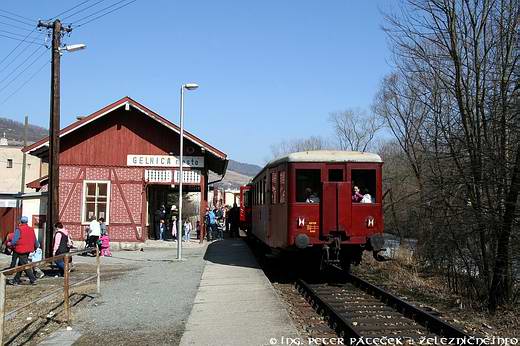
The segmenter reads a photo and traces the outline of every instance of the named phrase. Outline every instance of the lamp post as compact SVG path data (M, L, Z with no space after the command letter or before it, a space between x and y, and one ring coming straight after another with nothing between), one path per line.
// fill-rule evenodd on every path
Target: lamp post
M183 227L182 218L182 213L183 201L182 197L183 189L183 147L184 125L184 90L194 90L198 88L198 85L194 83L189 83L181 85L180 104L180 136L179 175L179 199L178 203L179 207L179 214L177 234L177 260L182 260L182 225Z

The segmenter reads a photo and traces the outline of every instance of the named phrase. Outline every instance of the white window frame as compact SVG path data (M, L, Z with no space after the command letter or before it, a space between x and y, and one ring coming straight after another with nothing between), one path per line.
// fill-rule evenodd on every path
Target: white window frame
M83 186L81 206L81 224L83 225L87 225L91 222L87 220L86 221L85 216L86 188L87 184L90 183L102 183L107 184L107 207L105 220L105 224L108 225L110 224L110 213L111 191L111 181L109 180L84 180L83 182Z

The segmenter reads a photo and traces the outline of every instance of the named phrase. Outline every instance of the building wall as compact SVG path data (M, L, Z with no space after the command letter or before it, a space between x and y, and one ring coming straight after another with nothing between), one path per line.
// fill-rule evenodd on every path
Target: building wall
M15 193L20 192L21 184L22 167L23 159L23 154L21 151L21 147L5 146L0 146L0 192L5 193ZM37 179L40 177L40 159L31 155L26 155L26 171L25 182L27 183ZM8 169L8 159L12 160L12 167ZM35 191L31 189L25 188L26 190Z
M145 190L144 179L144 168L103 167L73 166L61 165L60 170L60 208L59 219L72 233L73 239L78 240L84 239L88 222L83 219L84 205L85 181L105 181L110 183L108 202L107 224L109 228L111 239L115 241L142 241L142 227L146 211L143 207L143 201Z

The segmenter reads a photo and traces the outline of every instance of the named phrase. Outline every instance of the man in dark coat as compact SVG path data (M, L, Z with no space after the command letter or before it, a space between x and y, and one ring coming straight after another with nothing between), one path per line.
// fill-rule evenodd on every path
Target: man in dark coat
M157 240L161 239L160 229L161 227L161 221L162 219L164 223L166 219L166 210L164 204L160 206L160 208L155 211L154 218L154 229L156 241Z
M230 234L232 238L239 237L239 227L240 211L236 203L234 203L232 208L230 209L229 213L230 233Z

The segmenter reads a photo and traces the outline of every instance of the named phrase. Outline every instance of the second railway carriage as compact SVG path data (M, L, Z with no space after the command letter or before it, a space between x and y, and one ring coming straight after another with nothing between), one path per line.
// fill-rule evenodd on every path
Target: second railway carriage
M249 233L273 250L295 250L310 249L320 254L320 263L340 262L348 270L351 262L360 263L362 250L372 250L375 256L383 246L382 177L382 161L378 154L341 151L307 151L292 153L269 162L250 184L250 203L252 208L251 223ZM361 190L355 197L354 187Z

